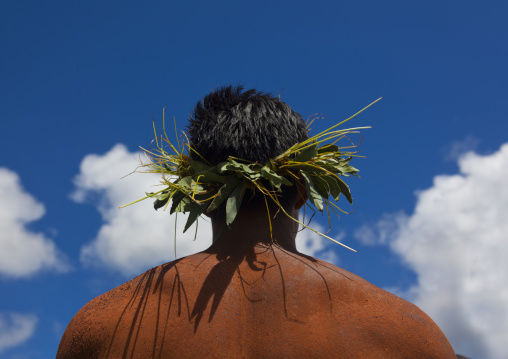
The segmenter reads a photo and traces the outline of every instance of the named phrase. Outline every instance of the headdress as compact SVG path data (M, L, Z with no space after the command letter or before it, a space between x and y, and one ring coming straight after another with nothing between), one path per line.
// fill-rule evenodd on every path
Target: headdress
M289 215L278 200L283 186L291 186L298 182L304 184L310 203L322 213L326 208L330 224L330 210L338 215L337 210L345 212L330 200L338 201L342 194L351 204L353 200L348 186L340 177L357 176L358 170L349 164L353 157L359 157L354 150L358 145L351 143L344 147L339 147L338 142L351 134L371 127L361 127L342 129L337 128L378 101L378 99L345 120L291 147L281 154L263 164L229 156L228 160L213 166L195 150L184 132L180 141L176 135L176 147L169 139L165 130L164 110L163 114L163 128L164 136L158 136L154 126L156 149L147 149L140 147L149 160L148 162L141 161L141 166L144 170L137 172L162 174L161 184L164 188L155 192L146 192L146 196L128 205L150 198L155 200L153 208L157 209L170 207L170 214L181 212L189 213L184 232L205 212L210 213L225 202L226 224L229 225L234 221L247 190L259 191L263 196L266 204L271 234L271 217L268 203L273 202L284 214L304 227L349 249L353 249L312 228ZM307 124L308 129L313 121Z

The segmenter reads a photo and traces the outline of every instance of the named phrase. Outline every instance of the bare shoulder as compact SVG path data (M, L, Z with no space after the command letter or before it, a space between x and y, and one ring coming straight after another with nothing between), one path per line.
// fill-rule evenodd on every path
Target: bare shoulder
M177 286L182 286L180 275L184 276L187 271L196 267L202 259L204 255L196 254L151 269L123 284L91 300L72 318L62 337L57 354L57 359L72 358L91 358L122 357L122 352L128 349L140 336L157 337L157 328L152 331L152 327L157 325L160 314L154 308L160 309L161 305L173 292L172 287ZM177 302L182 302L180 297ZM180 289L178 295L182 294Z
M316 267L321 267L320 272L327 281L334 306L333 313L338 322L342 323L346 326L344 330L349 334L349 340L354 339L359 340L356 353L358 357L362 357L361 352L365 350L365 357L371 357L376 350L392 350L391 358L456 358L454 351L443 333L430 317L415 305L392 294L345 270L321 261L316 261ZM356 333L352 337L351 333Z
M124 284L92 300L79 311L70 323L60 343L57 358L119 358L128 353L137 358L197 357L203 353L234 357L258 358L265 357L333 357L340 352L342 358L455 358L453 351L439 328L417 307L375 286L347 271L316 259L275 248L271 248L239 259L231 257L222 259L211 253L199 253L152 269ZM219 332L229 345L224 348L216 338ZM266 348L278 347L277 356ZM281 341L280 333L292 333ZM267 335L259 336L260 331Z
M146 292L150 288L156 273L161 271L161 266L150 270L131 280L93 299L84 306L72 319L66 329L60 343L56 358L58 359L71 358L87 358L91 359L104 357L105 348L109 348L112 334L116 330L123 312L133 303L133 299L140 293Z

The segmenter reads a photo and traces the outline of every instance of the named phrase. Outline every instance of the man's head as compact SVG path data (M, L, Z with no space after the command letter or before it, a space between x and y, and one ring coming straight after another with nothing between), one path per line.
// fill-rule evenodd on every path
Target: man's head
M263 165L270 159L279 155L295 144L308 138L308 132L302 117L286 104L270 94L261 92L253 89L245 91L241 86L229 86L220 88L208 95L196 105L192 112L188 127L191 146L212 165L225 161L231 156L257 162ZM243 203L247 202L250 207L264 206L264 199L260 195L252 197L247 194ZM295 186L283 186L283 193L282 202L287 202L288 197L296 197L297 192Z
M227 160L231 156L257 162L263 165L270 159L282 153L293 145L308 138L308 132L302 117L286 104L270 94L261 92L253 89L244 91L242 86L220 88L208 95L195 106L190 119L188 129L191 145L206 159L214 165Z

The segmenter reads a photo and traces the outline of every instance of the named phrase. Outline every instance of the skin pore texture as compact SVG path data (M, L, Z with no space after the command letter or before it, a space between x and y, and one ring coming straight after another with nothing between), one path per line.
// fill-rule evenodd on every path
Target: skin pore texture
M212 217L213 245L207 250L154 268L126 283L92 300L73 318L64 334L57 353L57 359L70 358L339 358L456 358L453 350L442 332L430 318L415 306L338 267L297 252L295 242L297 224L280 212L272 219L274 241L271 241L266 210L245 208L229 228L219 219ZM297 217L302 201L297 199L290 214Z

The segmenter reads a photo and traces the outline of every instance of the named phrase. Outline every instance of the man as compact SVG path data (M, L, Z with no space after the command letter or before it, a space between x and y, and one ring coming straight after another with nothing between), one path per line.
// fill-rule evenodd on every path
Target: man
M443 334L431 319L415 306L342 269L298 252L294 243L298 224L269 204L270 222L263 196L257 190L247 194L233 223L226 225L224 205L207 214L211 218L214 242L208 250L157 267L91 301L72 319L60 343L57 358L365 358L455 358L452 348ZM232 156L264 164L293 145L308 138L307 130L300 116L277 98L254 90L244 92L241 87L226 87L213 92L196 105L190 121L189 132L191 145L211 164L217 164ZM306 199L304 187L295 182L295 186L285 186L280 202L288 214L296 218Z

